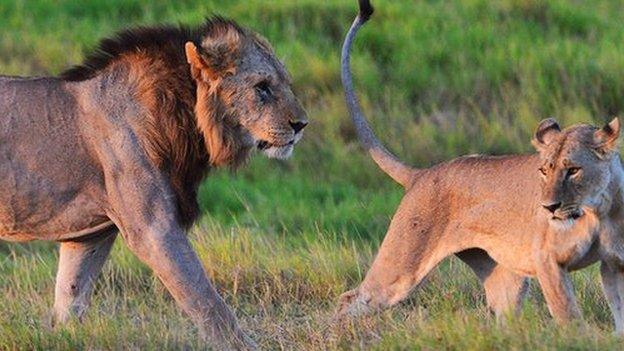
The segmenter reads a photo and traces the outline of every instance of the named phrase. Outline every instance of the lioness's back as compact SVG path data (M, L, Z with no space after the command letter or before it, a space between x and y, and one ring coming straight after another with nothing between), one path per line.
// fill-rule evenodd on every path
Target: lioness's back
M536 177L538 166L538 159L536 154L528 154L526 155L503 155L499 156L481 155L472 155L460 157L449 161L438 164L428 169L422 170L422 175L429 174L444 173L444 179L453 184L466 186L470 185L473 187L478 184L482 184L489 189L493 189L499 186L507 186L511 184L519 182L524 183L528 182L532 184L534 180L540 180ZM526 170L532 170L531 174L527 174ZM475 177L481 180L475 183ZM421 176L415 176L416 180Z
M539 191L539 180L537 173L539 158L535 155L519 155L491 156L475 155L462 157L436 165L428 169L424 169L416 174L414 184L411 191L420 192L424 191L437 202L442 201L449 201L449 206L456 207L454 211L469 211L472 206L488 206L494 211L514 209L518 211L529 211L535 207L535 199Z

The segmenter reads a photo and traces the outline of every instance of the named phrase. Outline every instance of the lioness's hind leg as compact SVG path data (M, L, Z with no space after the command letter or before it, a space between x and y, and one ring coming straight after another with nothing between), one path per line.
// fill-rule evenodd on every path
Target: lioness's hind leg
M56 280L54 310L56 323L64 323L73 316L81 318L89 305L90 297L96 279L109 254L117 234L117 228L112 228L104 231L100 234L87 240L61 242L59 262Z
M404 201L392 220L387 234L371 267L363 281L358 288L342 295L338 301L337 316L349 315L354 316L376 309L391 306L406 298L411 290L421 282L432 269L436 267L441 260L456 251L453 246L447 246L444 234L439 225L427 213L415 215L411 207L413 203Z
M512 272L496 263L484 250L478 249L468 249L455 254L471 268L483 284L486 295L488 306L495 314L499 318L510 313L518 313L521 309L524 298L528 290L528 279Z

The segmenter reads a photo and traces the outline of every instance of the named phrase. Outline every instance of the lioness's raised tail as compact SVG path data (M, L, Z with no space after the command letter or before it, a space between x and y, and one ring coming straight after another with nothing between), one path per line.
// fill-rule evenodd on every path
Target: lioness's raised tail
M355 93L352 80L352 76L350 68L350 53L353 42L357 32L362 25L368 21L374 10L369 0L359 0L359 13L346 36L344 42L342 50L341 67L342 82L345 90L345 95L346 101L352 121L355 125L357 134L360 141L380 168L393 179L405 187L409 187L413 177L414 169L401 162L382 145L374 134L364 116Z

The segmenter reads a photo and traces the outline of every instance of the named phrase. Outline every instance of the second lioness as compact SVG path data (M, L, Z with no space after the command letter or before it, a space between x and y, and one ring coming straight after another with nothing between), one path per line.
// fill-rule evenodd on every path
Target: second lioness
M360 139L379 167L406 188L406 193L394 217L378 254L360 287L341 295L338 314L357 314L376 308L393 305L402 300L445 257L455 254L472 268L484 285L489 306L498 314L518 308L526 291L528 277L537 277L552 315L561 323L580 316L567 273L600 261L604 290L614 315L617 333L624 333L624 174L617 147L620 125L617 118L601 129L586 125L576 125L562 131L554 120L548 119L540 123L533 140L538 154L495 157L479 156L464 157L426 169L413 169L400 162L379 144L362 115L353 90L349 62L350 47L356 32L372 13L370 4L363 0L360 13L347 36L343 52L342 70L348 105Z

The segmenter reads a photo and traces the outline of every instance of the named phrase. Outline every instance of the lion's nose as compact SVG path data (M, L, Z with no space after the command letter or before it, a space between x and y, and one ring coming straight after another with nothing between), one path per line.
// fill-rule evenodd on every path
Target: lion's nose
M306 121L289 121L290 126L292 127L295 133L298 133L305 128L308 124L308 122Z
M553 213L558 209L561 207L561 202L555 202L557 203L545 204L541 205L551 213Z

